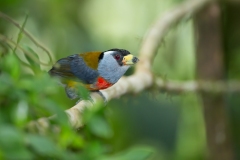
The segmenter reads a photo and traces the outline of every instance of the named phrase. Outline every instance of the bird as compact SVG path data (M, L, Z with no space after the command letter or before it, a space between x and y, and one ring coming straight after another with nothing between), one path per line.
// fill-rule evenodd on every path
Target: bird
M131 54L128 50L122 49L114 48L109 50L103 51L104 52L98 51L88 52L80 54L75 54L58 60L49 71L50 76L58 78L65 89L66 95L71 99L82 98L78 91L79 86L83 86L91 92L98 92L103 98L105 102L106 100L100 90L106 89L114 85L125 73L131 66L137 63L139 59Z

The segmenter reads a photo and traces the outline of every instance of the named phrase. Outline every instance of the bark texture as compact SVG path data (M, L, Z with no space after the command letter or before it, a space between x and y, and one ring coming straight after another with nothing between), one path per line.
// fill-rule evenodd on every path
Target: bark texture
M197 62L197 75L198 79L205 80L220 80L224 79L225 70L222 43L221 17L221 9L219 3L215 2L209 5L198 13L195 18L196 36L197 41L196 46L197 54L196 58ZM202 98L204 114L207 139L208 148L209 152L209 159L214 160L230 160L234 159L233 146L232 146L228 120L227 113L225 108L224 95L223 93L214 94L204 93L202 92L201 96Z

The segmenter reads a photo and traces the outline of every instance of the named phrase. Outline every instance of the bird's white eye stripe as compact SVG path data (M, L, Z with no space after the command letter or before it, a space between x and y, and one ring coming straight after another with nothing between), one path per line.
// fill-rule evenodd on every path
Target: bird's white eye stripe
M106 55L108 55L114 53L116 51L108 51L103 53Z

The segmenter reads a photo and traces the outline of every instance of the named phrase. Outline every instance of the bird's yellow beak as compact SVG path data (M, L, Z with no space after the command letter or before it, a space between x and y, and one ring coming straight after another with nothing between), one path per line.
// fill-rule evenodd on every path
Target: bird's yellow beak
M140 60L138 58L130 54L125 56L124 55L122 62L124 65L132 65L138 62Z

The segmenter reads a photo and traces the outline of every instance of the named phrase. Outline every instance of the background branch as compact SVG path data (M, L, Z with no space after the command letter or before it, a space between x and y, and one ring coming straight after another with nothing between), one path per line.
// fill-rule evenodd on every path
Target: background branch
M172 93L191 92L206 92L215 94L218 93L229 93L240 92L240 82L238 81L220 81L222 80L214 81L208 81L204 80L200 81L186 81L182 82L178 81L172 81L164 80L161 78L156 78L155 81L155 86L157 86L159 90L167 91L168 92Z
M215 81L225 79L225 64L223 44L222 23L222 8L220 2L213 2L203 9L194 17L196 38L196 73L198 79ZM216 95L209 93L203 93L199 95L201 98L205 125L207 144L208 149L210 154L208 159L224 159L231 160L235 159L232 140L232 134L230 129L229 116L226 110L227 107L225 101L226 95L222 93ZM219 89L229 88L226 86ZM218 138L223 137L225 138Z

